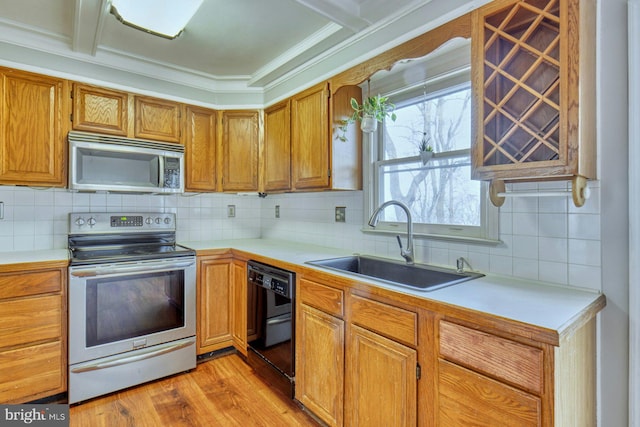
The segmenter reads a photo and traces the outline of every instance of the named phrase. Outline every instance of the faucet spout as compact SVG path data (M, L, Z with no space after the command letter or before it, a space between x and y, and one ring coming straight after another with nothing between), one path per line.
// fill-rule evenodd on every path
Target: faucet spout
M409 265L414 264L413 241L413 227L411 213L406 205L396 200L390 200L380 205L373 213L368 221L368 225L374 228L377 226L380 212L390 205L395 205L404 210L407 218L407 247L403 248L399 235L397 238L400 249L400 253Z

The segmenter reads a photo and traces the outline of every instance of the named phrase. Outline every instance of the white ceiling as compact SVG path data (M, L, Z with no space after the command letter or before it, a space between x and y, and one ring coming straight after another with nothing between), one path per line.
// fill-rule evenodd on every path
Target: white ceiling
M263 105L315 79L320 79L372 56L385 47L380 41L397 44L474 7L480 1L437 0L205 0L181 36L173 40L163 39L123 25L109 12L110 0L0 0L0 64L50 73L115 87L138 88L142 91L163 93L209 105Z

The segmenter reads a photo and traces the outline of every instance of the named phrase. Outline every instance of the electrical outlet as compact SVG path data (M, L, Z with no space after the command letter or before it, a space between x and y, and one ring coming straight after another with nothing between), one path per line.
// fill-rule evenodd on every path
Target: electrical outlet
M236 206L234 205L228 205L227 208L227 216L231 218L236 216Z
M346 222L346 207L335 207L335 222Z
M275 207L275 218L280 218L280 207L281 206L277 205Z
M0 202L0 220L3 220L4 218L4 202Z

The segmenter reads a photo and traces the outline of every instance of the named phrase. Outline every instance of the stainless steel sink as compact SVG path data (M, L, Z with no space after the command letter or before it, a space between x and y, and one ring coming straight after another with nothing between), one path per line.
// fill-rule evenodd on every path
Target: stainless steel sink
M422 264L409 265L403 262L368 256L348 256L344 257L309 261L308 264L359 276L363 276L380 280L394 284L420 290L429 291L452 285L483 276L483 274L471 272L464 272L460 273L455 270L436 267Z

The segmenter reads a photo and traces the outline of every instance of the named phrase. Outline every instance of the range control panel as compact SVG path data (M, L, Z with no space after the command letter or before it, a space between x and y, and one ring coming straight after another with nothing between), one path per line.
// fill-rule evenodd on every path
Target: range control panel
M69 234L105 233L116 232L153 231L175 231L176 227L175 213L124 213L120 212L110 213L80 212L82 213L69 213Z

